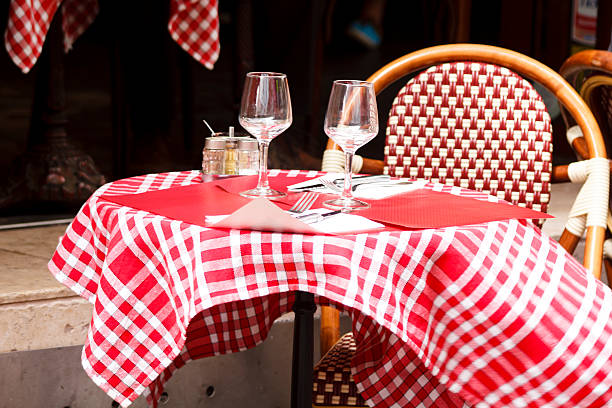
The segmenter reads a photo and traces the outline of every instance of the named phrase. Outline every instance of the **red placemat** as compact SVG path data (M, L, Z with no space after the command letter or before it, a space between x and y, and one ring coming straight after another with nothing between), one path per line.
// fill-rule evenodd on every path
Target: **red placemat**
M507 219L528 219L553 218L552 215L502 202L490 202L443 192L433 191L429 189L418 189L379 200L370 200L371 208L358 211L360 215L380 222L412 228L436 228L452 226L467 225Z
M240 196L239 192L253 188L257 183L257 176L241 176L224 178L219 180L135 194L113 195L102 195L100 198L111 202L196 225L206 226L205 219L206 215L221 215L230 214L249 203L250 199ZM270 187L286 192L286 186L307 180L309 178L301 174L293 177L278 176L270 178ZM277 202L282 209L287 209L300 197L302 193L291 193Z

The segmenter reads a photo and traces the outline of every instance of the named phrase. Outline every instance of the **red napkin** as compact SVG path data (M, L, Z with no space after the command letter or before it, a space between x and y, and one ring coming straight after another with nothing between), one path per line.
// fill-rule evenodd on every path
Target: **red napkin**
M496 203L434 191L427 189L421 189L399 194L384 199L368 201L372 207L359 211L359 215L377 221L412 228L435 228L473 224L514 218L523 219L554 218L551 215L533 210L508 204L504 202Z

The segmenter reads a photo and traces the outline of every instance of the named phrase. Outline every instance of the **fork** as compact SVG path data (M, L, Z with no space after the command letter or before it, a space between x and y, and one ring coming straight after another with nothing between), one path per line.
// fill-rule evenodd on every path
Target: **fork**
M292 213L299 214L311 208L316 201L317 197L317 192L309 191L302 194L302 195L294 204L288 211Z
M324 178L321 178L319 181L326 187L332 191L341 193L343 190L343 189L335 184L333 180L328 179Z
M321 178L320 181L324 186L333 191L338 193L342 193L343 191L343 187L338 186L334 181L334 180L327 179L325 178ZM351 190L352 192L356 191L357 187L358 187L362 184L355 184L357 185L352 185Z

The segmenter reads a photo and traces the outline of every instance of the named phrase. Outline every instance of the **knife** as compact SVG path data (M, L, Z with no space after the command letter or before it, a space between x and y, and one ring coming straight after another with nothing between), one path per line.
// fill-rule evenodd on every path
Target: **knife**
M305 215L296 216L295 218L298 219L303 222L308 223L314 223L322 221L325 217L331 216L342 212L342 210L335 210L330 212L324 213L313 213Z
M355 186L357 185L382 181L388 181L391 177L388 175L366 175L362 176L354 176L352 181L352 185ZM326 188L322 183L316 183L305 186L288 188L288 190L293 191L301 191L316 188ZM340 177L333 180L334 184L343 183L344 177Z

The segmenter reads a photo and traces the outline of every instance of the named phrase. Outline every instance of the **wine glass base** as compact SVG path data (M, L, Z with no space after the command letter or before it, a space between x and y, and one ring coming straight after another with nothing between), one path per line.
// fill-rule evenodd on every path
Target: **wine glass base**
M277 198L286 196L288 194L269 188L254 188L249 190L241 192L240 193L241 196L249 198Z
M356 210L369 208L370 204L362 201L351 198L336 198L338 199L328 200L322 203L327 208L338 210L347 210L351 211Z

